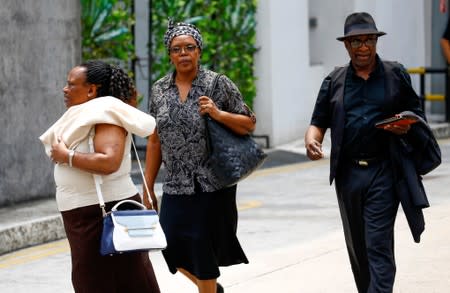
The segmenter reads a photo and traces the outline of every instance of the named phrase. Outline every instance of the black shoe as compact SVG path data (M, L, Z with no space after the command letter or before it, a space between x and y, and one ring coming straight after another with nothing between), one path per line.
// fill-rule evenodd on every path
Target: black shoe
M216 292L219 293L224 293L224 289L220 283L217 283L217 287Z

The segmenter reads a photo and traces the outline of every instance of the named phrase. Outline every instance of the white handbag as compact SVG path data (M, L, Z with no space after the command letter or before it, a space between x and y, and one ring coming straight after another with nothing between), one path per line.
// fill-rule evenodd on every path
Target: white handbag
M124 252L141 251L152 251L165 249L167 245L165 236L159 222L159 218L155 210L147 210L145 206L133 200L124 200L119 202L112 208L111 212L107 213L103 220L103 228L101 240L100 251L101 255L110 255L119 254ZM117 210L124 205L135 205L138 209Z
M159 222L159 218L157 212L153 209L148 211L143 204L133 200L123 200L114 205L110 212L106 213L104 201L100 186L102 182L101 176L94 174L94 178L99 204L103 214L103 229L101 239L100 251L101 255L109 255L120 254L125 252L162 250L166 248L167 244L165 235ZM149 197L149 200L153 208L153 202L151 198L133 139L132 144L134 149L141 174L143 178L143 183ZM91 134L89 138L90 151L94 153L93 135Z

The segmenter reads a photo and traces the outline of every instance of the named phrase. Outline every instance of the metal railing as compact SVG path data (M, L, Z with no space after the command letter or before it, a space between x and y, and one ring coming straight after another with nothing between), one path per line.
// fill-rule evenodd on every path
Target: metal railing
M450 68L443 68L421 67L411 68L407 70L409 74L419 74L420 82L420 97L422 101L422 106L425 111L425 101L445 101L445 121L450 123L450 79L449 81L450 74L449 72ZM445 94L425 94L425 74L445 74Z

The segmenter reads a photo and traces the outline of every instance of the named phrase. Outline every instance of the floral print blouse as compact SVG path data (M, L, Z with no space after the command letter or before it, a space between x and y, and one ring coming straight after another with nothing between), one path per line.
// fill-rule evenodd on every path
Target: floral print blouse
M167 75L159 80L153 85L149 105L149 112L156 120L156 125L161 144L162 160L167 173L164 179L163 188L164 193L177 195L194 194L196 183L204 192L211 192L221 188L208 165L204 118L199 113L198 98L207 94L214 78L217 73L200 67L197 77L193 80L191 89L185 102L181 102L178 89L175 83L175 72ZM244 102L241 93L235 84L223 74L219 79L211 97L219 109L224 111L246 115L255 119L254 115Z

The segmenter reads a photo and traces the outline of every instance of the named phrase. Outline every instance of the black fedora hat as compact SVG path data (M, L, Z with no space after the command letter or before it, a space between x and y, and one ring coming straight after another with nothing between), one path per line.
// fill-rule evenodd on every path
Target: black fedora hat
M386 33L378 30L372 17L369 13L363 12L357 12L349 15L346 19L344 27L344 36L336 38L337 40L342 41L348 37L353 36L361 35L374 34L380 36L385 35Z

